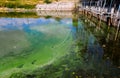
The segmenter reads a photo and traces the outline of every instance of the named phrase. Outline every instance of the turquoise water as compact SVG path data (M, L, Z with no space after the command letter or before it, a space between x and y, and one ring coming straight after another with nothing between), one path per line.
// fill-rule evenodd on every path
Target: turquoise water
M55 18L50 17L48 18L41 17L37 18L33 18L21 17L23 18L15 17L1 17L0 20L0 78L9 78L11 74L11 78L65 78L80 78L91 77L89 78L98 77L115 77L119 77L119 73L120 57L119 59L120 52L119 54L120 46L120 33L118 29L113 27L108 27L105 23L101 22L98 25L99 21L100 20L93 21L96 19L90 19L86 18L81 15L77 16L79 17L71 18L62 18L58 20Z

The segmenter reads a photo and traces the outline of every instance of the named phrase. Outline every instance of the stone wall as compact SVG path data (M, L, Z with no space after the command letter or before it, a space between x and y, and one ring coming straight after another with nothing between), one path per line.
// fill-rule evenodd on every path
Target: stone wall
M54 1L66 2L79 2L79 0L56 0Z

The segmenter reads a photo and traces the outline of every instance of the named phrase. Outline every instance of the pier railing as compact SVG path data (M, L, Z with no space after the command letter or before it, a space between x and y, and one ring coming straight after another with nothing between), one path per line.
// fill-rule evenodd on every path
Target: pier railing
M120 17L120 3L119 5L116 10L116 7L112 6L114 7L110 6L111 7L106 7L106 2L107 4L106 0L103 1L105 2L96 1L92 2L94 1L90 2L84 2L80 3L82 4L81 10L82 8L82 11L86 14L92 14L92 16L94 16L101 20L105 21L105 22L109 23L109 25L119 26L117 25L119 25Z

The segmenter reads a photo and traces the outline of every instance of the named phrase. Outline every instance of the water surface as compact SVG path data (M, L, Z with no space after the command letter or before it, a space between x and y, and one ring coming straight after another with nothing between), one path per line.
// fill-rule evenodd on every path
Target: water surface
M16 16L11 15L11 18L9 14L2 14L1 18L0 19L0 77L8 77L11 75L12 78L28 78L32 77L37 78L77 78L86 78L91 77L89 78L98 77L106 77L108 78L119 77L120 69L119 70L120 61L120 57L119 59L120 53L119 54L120 48L120 33L118 28L112 27L107 26L106 24L94 18L88 18L82 15L77 15L73 14L70 18L70 16L62 17L58 15L59 17L46 16L40 17L32 13L31 12L29 16L24 15L19 14L16 14ZM55 14L60 14L61 13L57 13Z

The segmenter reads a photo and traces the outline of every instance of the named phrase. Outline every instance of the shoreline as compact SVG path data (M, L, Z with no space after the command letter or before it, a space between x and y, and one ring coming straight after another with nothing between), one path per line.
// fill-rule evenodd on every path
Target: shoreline
M48 10L50 9L42 10L37 10L36 8L32 9L19 8L10 8L4 7L0 7L0 12L4 12L2 13L7 12L24 12L22 13L27 12L31 12L44 11L49 11L50 13L50 11L54 12L58 11L59 12L72 12L74 10Z
M36 12L36 11L35 7L34 9L30 9L20 8L10 8L4 7L0 7L0 12Z

